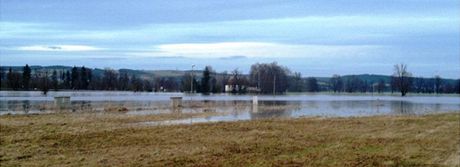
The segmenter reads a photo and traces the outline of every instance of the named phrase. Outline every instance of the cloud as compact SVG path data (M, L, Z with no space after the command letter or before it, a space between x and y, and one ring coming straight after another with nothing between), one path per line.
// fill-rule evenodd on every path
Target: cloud
M290 44L261 42L221 42L219 43L189 43L167 44L155 45L151 51L143 52L138 52L126 53L130 55L152 57L177 57L177 56L189 58L216 58L220 59L227 58L241 58L245 57L250 58L283 58L306 57L311 57L344 56L350 55L351 56L368 55L372 52L383 48L383 46L373 45L308 45Z
M225 57L220 58L220 59L225 60L229 60L242 59L246 59L247 57L248 56L236 55L235 56L231 56Z
M18 47L17 50L24 51L50 51L67 52L71 52L90 51L95 51L102 50L101 48L93 47L94 46L78 45L52 45L48 46L44 45L34 45L30 46L26 46Z

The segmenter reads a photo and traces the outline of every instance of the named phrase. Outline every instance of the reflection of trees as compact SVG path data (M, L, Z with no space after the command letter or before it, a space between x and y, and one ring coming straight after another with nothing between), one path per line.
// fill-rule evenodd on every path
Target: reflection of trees
M414 104L410 102L404 101L392 101L391 104L391 109L393 113L407 115L415 114L414 109Z
M310 108L318 108L318 105L316 101L309 101L308 103L307 101L307 106Z
M289 103L286 101L260 101L259 104L261 104L263 106L279 106L277 105L281 106L285 106Z
M301 109L301 103L299 102L276 101L275 101L260 101L258 106L254 106L252 109L252 112L250 112L250 118L253 119L271 118L278 117L290 117L291 113L293 112Z
M342 102L338 101L330 101L329 104L334 110L337 110L341 108L342 106Z
M17 105L18 102L16 101L7 101L6 104L7 107L6 107L8 111L17 111L18 108Z
M24 113L26 114L29 113L30 109L30 101L28 100L22 101L23 105L22 103Z
M380 111L380 107L384 105L383 104L380 100L375 100L377 101L372 101L372 106L375 110L378 114Z
M384 112L390 110L391 112L391 108L384 105L392 102L387 101L375 100L356 100L350 101L346 100L344 101L331 101L328 103L330 107L331 111L324 111L327 112L331 112L335 114L355 115L368 114L372 114Z
M27 114L30 110L30 102L27 100L23 100L25 101L2 101L1 106L2 104L2 110L5 109L7 111L11 111L18 112L22 111Z
M0 99L0 112L7 111L8 111L8 105L7 101L1 101Z
M248 102L240 101L232 101L232 104L231 105L233 109L232 113L235 115L239 114L237 113L243 111L247 111L249 104Z
M371 109L373 104L372 101L344 101L340 103L345 104L346 107L350 109Z
M440 111L441 111L441 104L437 103L438 104L435 104L434 110L435 112Z

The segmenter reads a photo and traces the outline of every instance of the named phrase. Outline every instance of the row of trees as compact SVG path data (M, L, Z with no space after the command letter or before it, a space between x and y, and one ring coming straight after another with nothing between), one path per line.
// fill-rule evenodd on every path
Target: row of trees
M11 90L35 90L39 89L46 93L49 89L56 90L62 89L71 90L110 90L133 91L159 91L182 92L196 92L205 94L226 92L237 93L248 93L246 92L269 94L278 94L286 92L317 92L321 91L342 92L354 93L355 92L400 92L403 97L409 92L420 93L460 93L460 80L456 80L455 83L447 82L438 76L431 78L413 77L404 64L395 65L394 69L394 73L390 79L382 78L376 81L364 80L357 76L349 76L343 77L339 75L334 75L328 80L318 80L318 78L312 77L302 78L301 74L297 72L291 72L288 68L281 66L275 63L259 63L252 65L250 70L249 75L244 75L236 69L229 73L226 72L220 73L215 72L211 66L206 66L202 73L192 71L187 73L182 77L155 77L147 75L141 75L123 70L115 70L107 68L97 74L91 69L84 67L76 67L66 70L65 69L57 70L39 69L33 70L27 65L22 68L22 71L15 71L10 68L6 71L0 69L0 84L0 88L5 88Z
M79 68L75 67L71 71L61 71L53 70L51 73L47 70L43 69L32 72L31 68L27 65L23 67L22 74L9 68L6 77L6 83L7 87L13 90L30 90L31 88L35 89L39 88L43 89L52 88L56 90L61 89L89 89L89 85L91 81L92 75L91 70L84 67ZM4 73L2 70L0 73L1 76L0 79L3 80Z
M351 93L356 92L376 92L381 93L387 91L391 91L391 93L398 91L403 96L410 92L417 93L460 93L460 80L456 80L455 83L451 83L445 82L440 76L436 76L433 78L413 77L411 73L407 69L407 65L403 64L399 64L394 66L394 72L390 79L387 83L385 80L381 79L377 82L369 83L366 81L362 80L355 76L350 76L345 82L340 75L335 75L332 76L329 82L329 90L336 92L347 92Z
M354 75L350 76L345 80L339 75L335 74L336 75L333 75L329 81L329 87L325 89L328 89L334 92L346 92L350 93L359 92L374 92L381 93L385 91L387 86L386 85L385 81L382 79L375 83L370 83L355 76Z
M17 90L41 90L46 94L50 89L55 90L65 89L66 90L121 90L144 91L152 91L154 86L149 83L150 80L138 78L134 75L130 76L126 73L119 73L118 71L110 69L105 69L103 75L94 77L91 69L83 67L74 67L69 70L53 70L41 69L33 71L27 64L23 69L21 73L13 70L9 68L5 78L4 70L0 71L0 87L4 83L3 80L6 80L6 89Z
M236 69L229 73L227 72L217 73L213 70L211 66L206 66L201 75L197 75L192 72L185 74L182 78L182 82L181 91L186 92L196 92L205 94L214 93L219 93L226 92L226 87L230 93L246 93L248 86L248 78Z
M344 92L352 93L357 92L374 92L378 93L399 91L403 97L409 92L420 93L460 93L460 79L453 83L443 82L442 78L438 76L434 78L424 78L420 77L414 78L411 73L407 71L407 65L401 64L394 66L394 73L388 81L383 78L375 81L364 80L357 76L353 75L343 78L339 75L333 75L330 80L325 82L313 77L302 78L300 73L296 72L291 72L287 67L280 66L275 62L270 64L259 63L252 65L250 70L249 75L242 75L238 70L234 70L231 74L223 73L217 73L209 66L204 68L201 80L196 77L193 81L193 88L191 88L192 80L195 77L190 73L185 75L182 80L183 87L182 91L190 92L192 90L206 94L211 93L217 93L226 91L234 93L239 93L254 92L266 94L276 94L283 93L287 91L292 92L317 92L321 91ZM225 85L229 86L230 90L223 89Z

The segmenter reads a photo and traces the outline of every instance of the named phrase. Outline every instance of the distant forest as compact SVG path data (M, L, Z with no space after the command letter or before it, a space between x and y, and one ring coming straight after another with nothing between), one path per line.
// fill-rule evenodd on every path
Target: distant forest
M444 79L438 76L433 76L432 78L414 77L408 71L405 65L395 66L395 73L391 75L371 75L367 74L359 75L334 75L330 77L303 77L299 72L291 72L287 67L281 66L275 63L259 63L252 65L249 74L244 74L237 70L229 72L215 72L210 65L204 69L186 71L168 70L156 71L121 69L117 70L108 68L103 69L83 67L53 66L0 66L0 89L18 91L39 90L46 94L50 90L107 90L130 91L167 92L194 92L206 94L213 93L236 93L240 94L247 93L278 94L289 92L345 92L350 93L359 92L363 93L368 92L382 93L387 92L401 92L403 96L408 92L415 93L429 93L460 94L460 79Z

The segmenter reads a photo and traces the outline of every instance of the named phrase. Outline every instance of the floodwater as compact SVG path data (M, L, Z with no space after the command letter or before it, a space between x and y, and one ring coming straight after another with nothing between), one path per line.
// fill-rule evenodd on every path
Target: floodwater
M227 94L207 95L191 95L180 93L142 93L110 91L69 91L49 92L46 97L39 92L11 91L0 91L0 115L11 114L52 113L57 112L54 108L54 96L71 96L71 102L67 112L108 112L122 108L125 114L134 114L141 115L167 113L175 112L188 113L211 112L219 113L206 117L193 117L185 119L154 122L146 122L141 124L154 125L187 124L206 122L212 122L246 120L273 118L291 118L320 116L321 117L340 117L386 115L417 115L433 113L460 112L460 96L440 96L430 95L402 97L398 96L369 94L354 95L346 94L300 94L271 96L271 95L258 96L259 104L253 106L252 101L253 95L231 95ZM175 110L170 109L170 98L175 96L183 97L183 107Z

